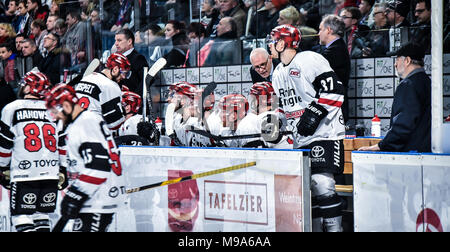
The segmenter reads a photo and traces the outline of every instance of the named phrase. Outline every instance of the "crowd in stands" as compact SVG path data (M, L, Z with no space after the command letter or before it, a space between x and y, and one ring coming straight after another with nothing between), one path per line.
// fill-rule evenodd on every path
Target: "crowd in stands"
M77 1L57 0L0 0L0 80L17 92L19 82L25 73L36 67L48 76L52 83L59 83L64 73L81 72L92 58L100 58L104 50L114 51L114 41L107 44L103 43L108 36L114 40L114 33L127 27L134 33L135 48L146 57L150 65L160 57L168 58L168 67L188 67L238 64L250 62L241 41L258 39L264 41L274 27L280 24L291 24L297 26L302 34L301 50L309 50L320 51L324 45L319 44L319 26L323 17L329 13L341 17L346 25L343 37L352 58L389 56L393 54L404 41L416 41L425 47L428 55L431 49L431 0L243 0L203 0L197 4L201 11L194 23L190 21L190 13L195 13L195 7L189 6L189 1L173 0L163 1L103 0L81 0ZM444 50L449 53L449 3L445 0L444 21Z

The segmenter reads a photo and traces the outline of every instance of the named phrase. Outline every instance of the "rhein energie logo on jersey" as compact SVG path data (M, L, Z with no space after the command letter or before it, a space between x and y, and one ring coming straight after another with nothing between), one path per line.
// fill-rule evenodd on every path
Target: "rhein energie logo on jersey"
M292 88L288 89L280 88L279 90L280 98L279 96L279 101L281 105L281 107L290 106L292 107L293 106L297 103L301 103L302 101L301 97L296 94L295 89Z

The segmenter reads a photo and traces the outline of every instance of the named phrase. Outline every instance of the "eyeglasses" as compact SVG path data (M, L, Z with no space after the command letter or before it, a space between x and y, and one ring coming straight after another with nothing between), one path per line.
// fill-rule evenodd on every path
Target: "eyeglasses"
M256 70L265 69L269 61L270 57L270 55L265 62L259 65L254 66L255 71Z
M342 16L341 17L341 18L346 19L352 19L354 17Z
M377 11L379 12L374 12L373 15L374 16L381 13L386 13L382 11Z
M420 14L424 12L426 10L424 9L416 9L414 12L418 14Z

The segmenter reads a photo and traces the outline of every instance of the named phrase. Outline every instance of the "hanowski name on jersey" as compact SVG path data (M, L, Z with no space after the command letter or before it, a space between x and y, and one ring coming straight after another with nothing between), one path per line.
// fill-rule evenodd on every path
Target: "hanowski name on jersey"
M49 121L46 115L46 109L19 109L14 112L13 123L12 121L13 125L14 125L21 122L32 121L38 121L49 122Z
M100 88L95 84L87 82L80 81L79 83L75 85L75 88L74 88L77 93L84 94L88 95L97 100L101 99L99 97L99 96L101 92Z

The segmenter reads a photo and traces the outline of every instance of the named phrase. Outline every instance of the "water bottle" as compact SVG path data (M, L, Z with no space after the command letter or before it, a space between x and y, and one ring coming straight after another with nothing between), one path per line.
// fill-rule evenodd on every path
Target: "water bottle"
M375 117L372 119L371 132L372 137L380 137L381 135L381 122L378 116L376 114Z
M158 116L157 119L156 118L155 123L159 131L161 132L162 126L162 121Z

